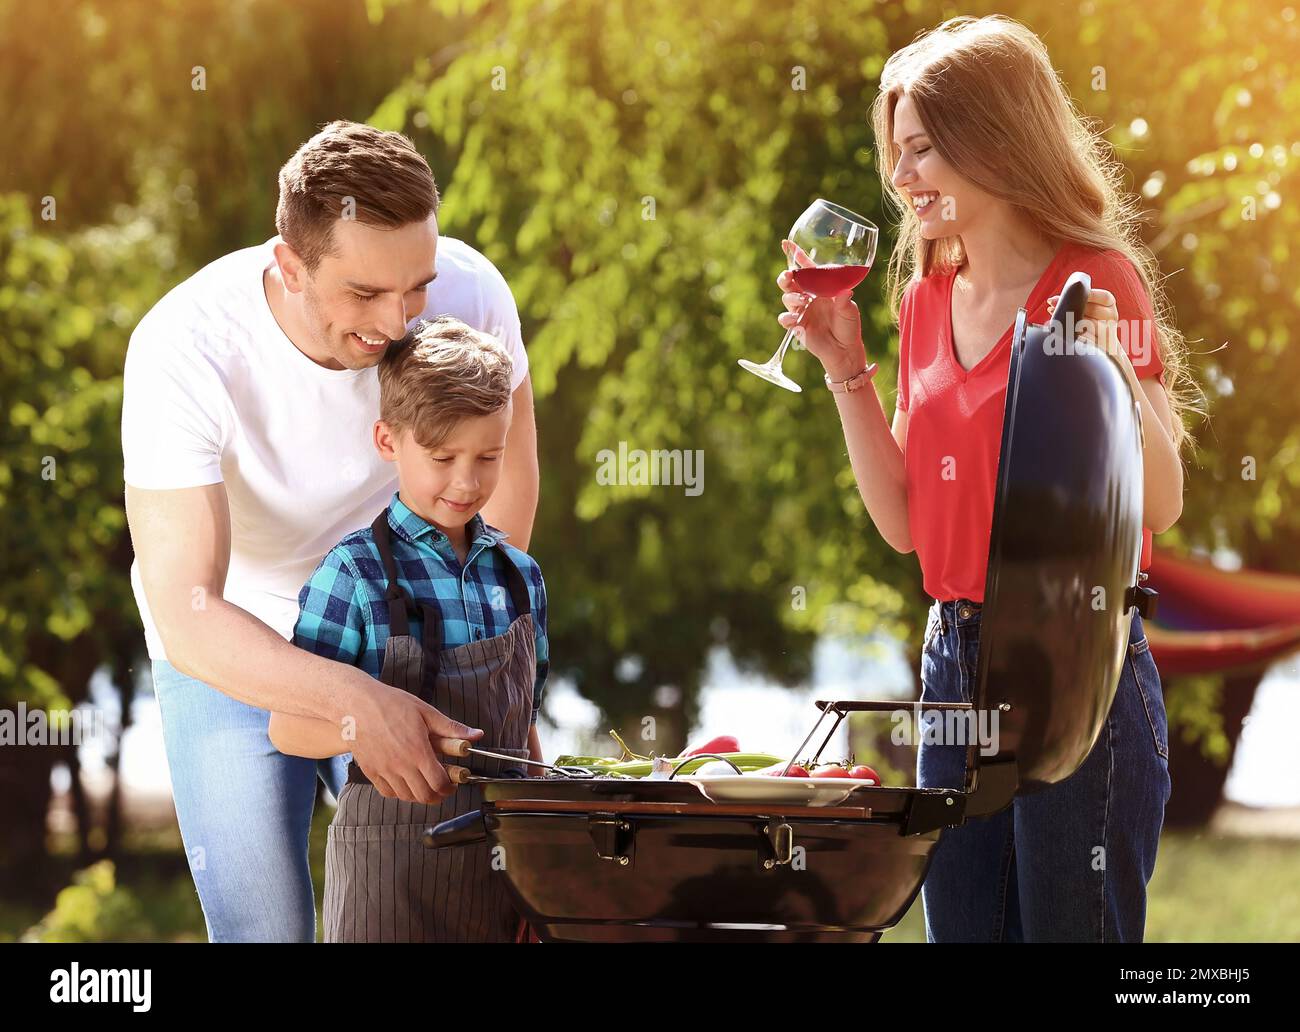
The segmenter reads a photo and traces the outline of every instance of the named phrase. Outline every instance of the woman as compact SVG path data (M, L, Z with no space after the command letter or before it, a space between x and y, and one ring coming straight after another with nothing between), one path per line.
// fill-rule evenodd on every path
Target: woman
M835 396L860 494L881 536L900 553L916 550L931 607L922 656L923 701L969 702L974 679L1011 338L1018 307L1045 323L1063 283L1076 269L1091 273L1093 288L1079 333L1114 353L1140 404L1145 431L1143 568L1149 563L1150 534L1168 529L1181 514L1185 345L1166 315L1152 256L1136 239L1134 206L1120 194L1120 167L1074 110L1037 36L1015 21L997 17L951 19L890 57L873 113L879 167L886 194L903 213L899 241L891 256L888 290L900 322L899 388L891 428L875 390L857 389L870 379L857 308L849 297L812 300L796 292L788 271L778 279L787 311L778 317L822 363ZM1140 941L1144 931L1146 885L1152 873L1169 789L1166 717L1160 683L1139 616L1133 613L1129 648L1114 704L1093 751L1075 775L996 814L943 832L922 891L929 941ZM962 746L923 743L918 756L918 785L962 787L965 771Z

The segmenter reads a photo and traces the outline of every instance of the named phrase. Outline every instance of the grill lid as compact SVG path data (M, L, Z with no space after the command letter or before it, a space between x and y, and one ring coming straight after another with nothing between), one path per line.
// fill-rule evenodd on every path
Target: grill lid
M1090 276L1076 271L1064 285L1053 319L1044 325L1028 324L1025 309L1019 312L1012 344L975 686L972 697L976 714L986 714L996 753L978 757L978 741L969 745L968 817L998 811L1019 791L1032 791L1067 778L1083 763L1095 743L1114 697L1128 643L1132 607L1144 610L1152 592L1138 586L1142 531L1143 477L1141 410L1117 361L1100 349L1076 341L1072 328L1082 316L1091 287Z

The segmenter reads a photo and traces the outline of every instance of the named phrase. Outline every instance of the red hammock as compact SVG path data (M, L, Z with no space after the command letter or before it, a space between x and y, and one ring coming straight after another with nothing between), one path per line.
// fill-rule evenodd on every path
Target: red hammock
M1216 568L1209 561L1178 556L1156 549L1149 569L1150 579L1146 583L1159 593L1156 619L1147 623L1148 639L1162 675L1230 672L1262 667L1300 647L1300 577L1247 570L1229 571Z

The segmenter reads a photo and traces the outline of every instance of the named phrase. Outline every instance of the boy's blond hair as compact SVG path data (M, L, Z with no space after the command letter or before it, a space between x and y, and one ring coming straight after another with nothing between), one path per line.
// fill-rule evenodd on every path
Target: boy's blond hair
M440 316L419 325L404 338L391 344L379 365L380 416L394 433L409 428L415 441L424 448L435 448L443 442L462 419L492 414L503 408L511 399L512 358L494 336L478 331L452 316Z

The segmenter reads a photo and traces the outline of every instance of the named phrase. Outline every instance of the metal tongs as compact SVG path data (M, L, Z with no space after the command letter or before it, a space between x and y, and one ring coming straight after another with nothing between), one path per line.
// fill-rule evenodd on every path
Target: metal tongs
M475 747L467 740L439 738L434 740L434 747L445 756L463 758L475 756L540 767L566 778L585 779L596 778L596 773L584 767L551 764L527 758L500 753ZM486 778L464 767L448 765L444 768L453 783L462 784Z

